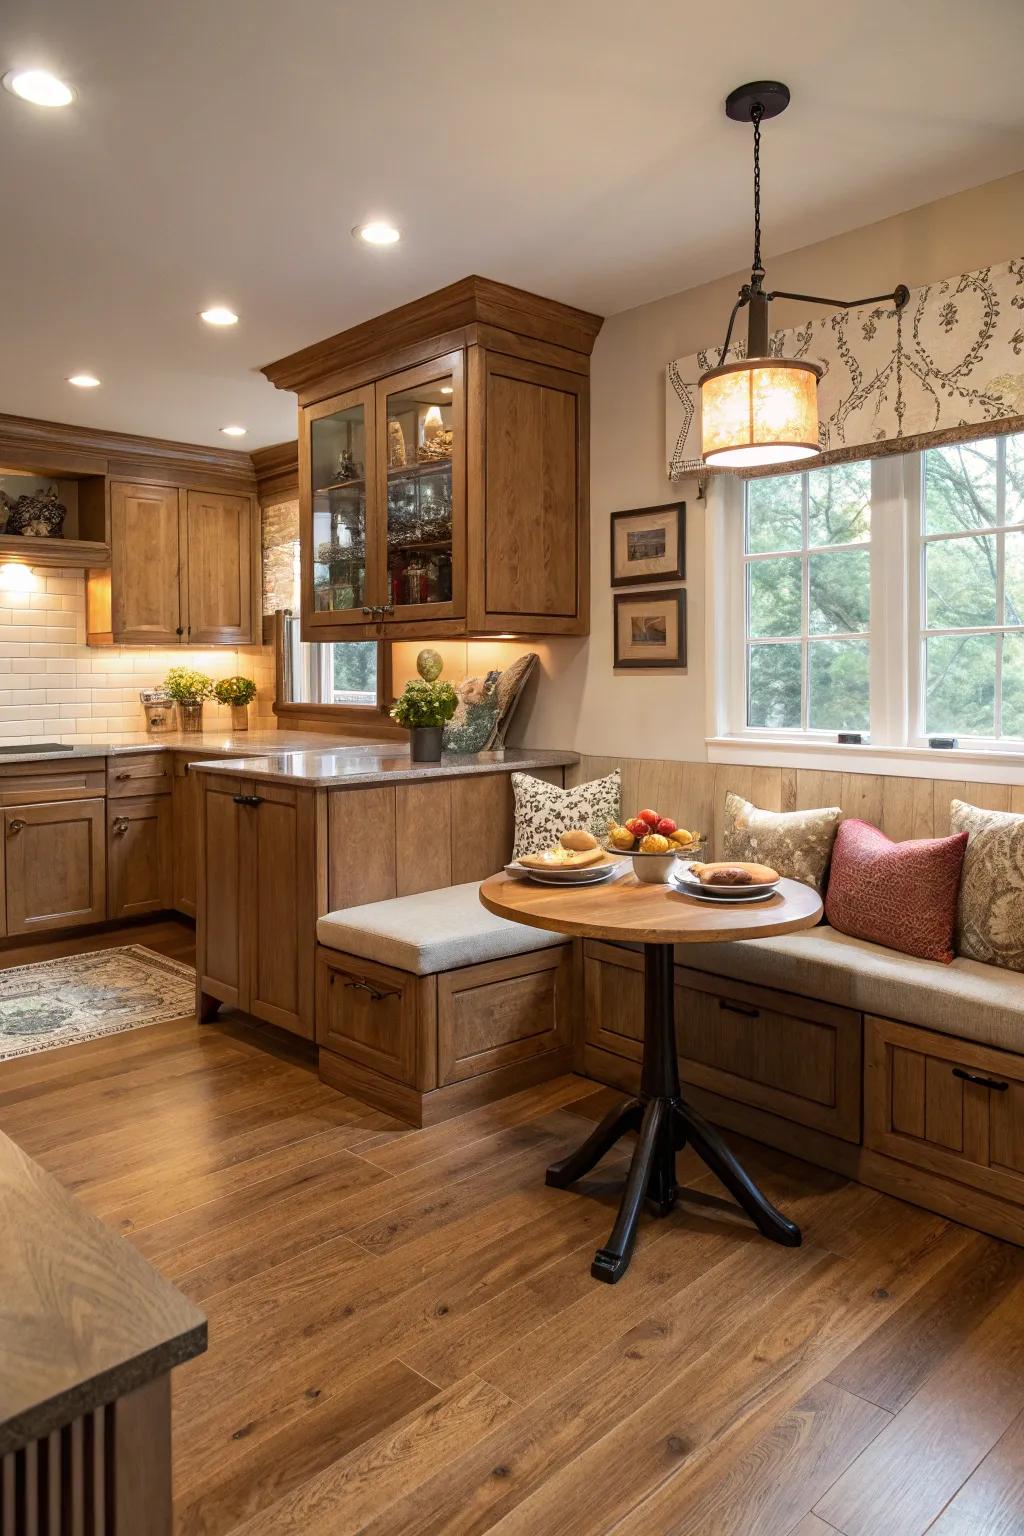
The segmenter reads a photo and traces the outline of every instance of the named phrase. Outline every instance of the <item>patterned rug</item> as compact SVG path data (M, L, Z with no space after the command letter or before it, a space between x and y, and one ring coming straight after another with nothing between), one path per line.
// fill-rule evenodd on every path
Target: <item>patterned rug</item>
M0 970L0 1061L195 1014L195 969L137 944L86 953Z

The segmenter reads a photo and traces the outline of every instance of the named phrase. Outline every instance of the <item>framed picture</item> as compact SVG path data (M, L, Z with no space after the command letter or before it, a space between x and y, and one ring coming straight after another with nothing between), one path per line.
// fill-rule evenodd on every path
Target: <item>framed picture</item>
M618 587L661 580L685 580L685 503L679 502L662 506L619 512L611 514L611 586Z
M678 588L614 595L614 668L680 668L686 666L686 589Z

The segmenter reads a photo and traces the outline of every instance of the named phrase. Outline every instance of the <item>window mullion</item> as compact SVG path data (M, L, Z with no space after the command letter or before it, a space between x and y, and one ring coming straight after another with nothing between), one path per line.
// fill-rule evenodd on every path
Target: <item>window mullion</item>
M806 472L801 475L802 572L801 673L801 728L806 732L809 728L810 660L809 634L810 620L809 565L809 477Z

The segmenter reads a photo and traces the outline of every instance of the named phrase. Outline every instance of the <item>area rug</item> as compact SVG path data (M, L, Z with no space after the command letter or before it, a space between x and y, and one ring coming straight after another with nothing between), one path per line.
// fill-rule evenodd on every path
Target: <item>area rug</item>
M195 1008L195 972L191 966L163 956L139 944L101 950L0 970L0 1061L192 1015Z

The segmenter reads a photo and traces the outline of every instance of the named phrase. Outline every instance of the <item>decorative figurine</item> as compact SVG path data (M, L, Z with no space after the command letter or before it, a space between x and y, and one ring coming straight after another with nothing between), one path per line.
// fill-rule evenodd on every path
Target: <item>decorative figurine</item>
M392 418L388 423L388 459L389 467L405 467L407 463L406 447L404 434L400 422Z
M428 682L436 681L443 669L443 659L437 651L431 648L425 648L418 653L416 660L417 671L421 678Z

